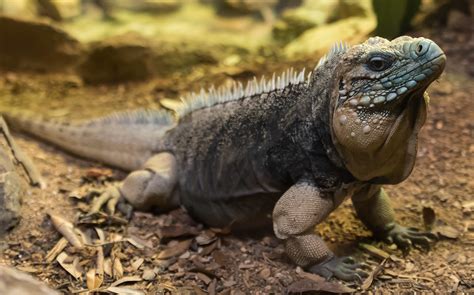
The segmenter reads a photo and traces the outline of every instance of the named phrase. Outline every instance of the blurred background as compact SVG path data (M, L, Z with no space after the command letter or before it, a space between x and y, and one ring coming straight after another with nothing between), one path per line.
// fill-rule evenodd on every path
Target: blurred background
M219 72L235 78L253 76L256 65L265 63L269 66L300 61L310 68L335 42L343 41L353 44L363 41L370 35L378 35L390 39L409 32L430 31L424 35L434 35L451 43L463 43L472 34L474 1L460 0L229 0L0 0L0 67L9 70L21 70L47 72L64 72L77 74L81 81L90 84L130 81L139 81L162 76L169 77L177 72L187 76L200 67L205 72ZM437 28L446 28L467 33L467 37L437 34Z

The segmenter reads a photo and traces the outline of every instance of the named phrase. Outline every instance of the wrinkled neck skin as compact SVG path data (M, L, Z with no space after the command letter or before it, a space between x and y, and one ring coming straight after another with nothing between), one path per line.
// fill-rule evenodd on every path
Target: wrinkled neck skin
M417 150L417 136L425 121L426 115L426 102L424 89L401 103L406 105L401 108L394 107L386 112L380 114L378 119L379 127L373 126L369 137L364 126L364 116L356 112L345 113L348 123L345 130L336 130L340 124L333 124L342 110L336 110L338 81L335 77L336 69L329 62L317 68L313 74L309 92L313 99L315 108L325 104L326 110L329 109L328 118L323 118L322 122L329 122L321 128L327 128L330 142L323 140L328 156L335 165L344 167L359 181L382 184L396 184L407 178L414 167ZM312 113L321 116L321 111ZM372 118L377 118L378 114L373 114ZM353 141L354 137L361 140ZM326 85L319 88L318 85ZM316 122L319 118L313 118ZM346 140L348 136L353 138Z
M331 92L330 118L331 136L338 152L342 158L346 167L357 180L379 184L396 184L406 179L414 168L417 150L417 136L426 119L428 95L423 89L417 93L399 103L404 106L395 105L382 111L374 111L369 115L359 112L342 108L336 108L337 90ZM343 114L347 123L341 124L335 120L340 120ZM332 89L338 89L334 84Z

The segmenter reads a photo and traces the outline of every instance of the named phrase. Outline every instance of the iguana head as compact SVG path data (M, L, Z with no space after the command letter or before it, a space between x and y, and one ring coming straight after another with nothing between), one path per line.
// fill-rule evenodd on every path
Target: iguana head
M438 77L444 69L446 58L439 46L432 41L424 38L413 38L404 36L390 41L378 37L370 38L364 43L340 51L337 64L333 69L334 86L331 90L331 132L338 151L342 157L347 168L357 179L379 183L397 183L405 179L411 172L416 155L417 135L425 120L427 99L426 88Z

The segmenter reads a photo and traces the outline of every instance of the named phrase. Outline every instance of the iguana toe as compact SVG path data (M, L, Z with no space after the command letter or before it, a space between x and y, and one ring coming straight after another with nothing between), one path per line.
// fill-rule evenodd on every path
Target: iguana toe
M107 187L101 195L93 201L91 208L89 211L89 214L93 214L99 212L101 208L105 205L106 205L107 211L111 214L113 214L118 203L122 196L117 186L116 185L112 185L108 187Z
M394 243L400 248L404 250L408 249L412 246L420 246L429 249L432 243L438 239L435 234L428 232L422 232L415 228L409 228L396 224L395 223L385 234L385 238L388 243Z
M361 282L363 281L361 280L369 275L365 270L369 265L362 263L357 263L352 257L348 256L349 257L333 257L326 261L322 263L314 265L308 268L308 271L318 274L328 279L334 276L339 279L347 281L352 281L357 280Z

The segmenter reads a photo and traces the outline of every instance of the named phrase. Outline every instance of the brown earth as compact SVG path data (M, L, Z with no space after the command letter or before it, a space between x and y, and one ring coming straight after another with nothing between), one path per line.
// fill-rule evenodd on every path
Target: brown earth
M97 265L96 258L102 248L105 258L106 272L102 286L109 286L121 276L117 265L111 276L107 274L110 257L121 261L124 276L130 280L127 287L142 289L151 294L172 293L251 294L283 293L298 288L294 283L308 277L288 261L281 246L271 233L232 235L204 228L193 222L181 211L158 215L136 212L129 223L116 214L116 218L98 217L86 220L78 216L90 207L91 191L104 189L105 183L123 178L125 174L69 155L55 148L28 137L17 135L18 143L35 161L48 183L46 190L33 189L23 202L21 224L0 243L0 263L11 265L34 275L51 286L65 293L87 289L85 272ZM350 202L346 202L323 223L316 228L337 253L354 255L358 258L368 260L374 270L383 261L357 246L361 243L369 244L391 254L370 286L363 285L373 292L411 293L415 291L433 293L474 292L474 229L473 214L474 170L473 109L474 79L464 61L472 59L473 49L471 35L452 32L447 36L432 33L434 39L447 51L448 65L446 73L430 88L431 104L428 120L421 134L417 165L407 181L387 188L399 219L405 225L423 227L423 210L427 221L433 209L436 217L436 228L441 234L441 239L428 251L414 249L406 255L393 247L370 239L370 234L356 218ZM221 83L227 78L220 74L230 69L197 68L184 78L177 74L164 79L159 79L140 84L124 84L112 86L83 86L76 77L70 76L3 73L0 77L0 104L31 110L49 116L73 118L89 117L119 109L141 106L156 107L159 100L199 88L200 84ZM76 280L56 262L46 263L46 255L62 237L54 228L46 212L60 215L71 221L89 237L103 241L132 237L140 249L128 242L117 242L80 249L68 245L65 250L70 259L78 256L81 276ZM239 72L238 77L305 64L301 62L295 64L285 64L250 67ZM459 48L469 44L470 53ZM360 283L346 284L355 289ZM458 47L448 38L454 38ZM429 31L420 35L432 35Z

